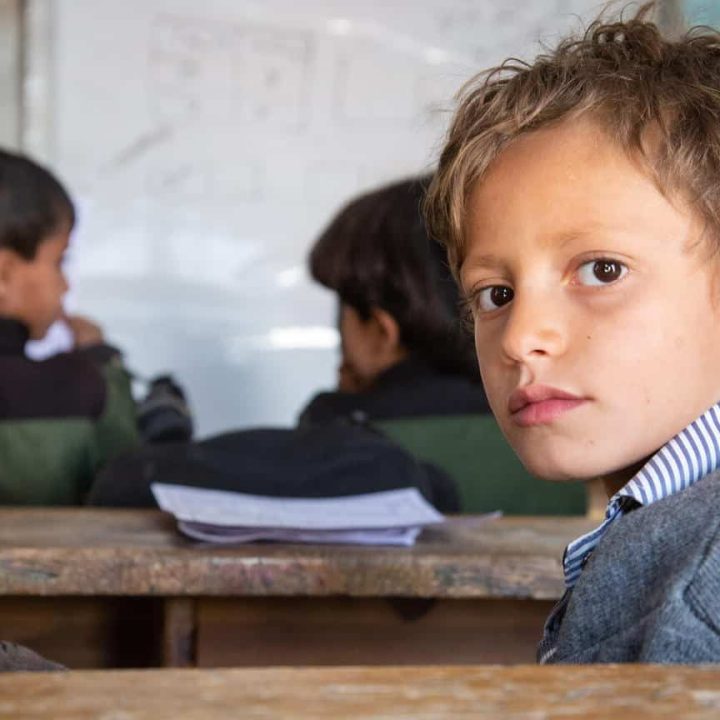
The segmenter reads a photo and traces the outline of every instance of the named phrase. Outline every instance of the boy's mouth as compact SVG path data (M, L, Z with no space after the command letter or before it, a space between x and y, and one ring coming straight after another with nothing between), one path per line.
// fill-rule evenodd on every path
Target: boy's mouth
M559 416L585 403L587 399L549 386L539 385L531 385L524 388L515 390L510 396L508 402L508 408L512 421L522 427L551 423Z

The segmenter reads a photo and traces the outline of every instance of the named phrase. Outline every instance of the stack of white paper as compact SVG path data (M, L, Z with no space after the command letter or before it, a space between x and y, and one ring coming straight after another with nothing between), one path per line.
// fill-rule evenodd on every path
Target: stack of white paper
M160 508L176 517L179 529L192 538L215 543L237 543L265 540L288 542L384 545L412 545L423 526L442 522L445 518L433 508L415 488L411 488L344 497L312 499L266 497L240 493L155 483L151 487Z

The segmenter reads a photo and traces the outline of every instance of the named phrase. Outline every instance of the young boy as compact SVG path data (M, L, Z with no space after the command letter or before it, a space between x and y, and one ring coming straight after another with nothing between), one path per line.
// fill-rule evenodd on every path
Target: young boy
M593 25L580 41L568 41L530 65L510 62L466 86L452 124L427 206L434 231L443 239L473 316L478 360L492 410L523 463L536 475L555 480L602 478L609 498L604 523L568 546L563 562L567 592L548 620L539 650L540 662L720 662L720 364L720 36L709 30L696 31L675 42L666 41L646 18L647 7L633 21Z
M75 216L72 201L60 183L47 171L23 156L0 152L0 504L69 505L81 502L97 469L111 457L138 444L135 406L130 392L129 381L117 351L104 344L101 329L84 318L66 318L75 336L75 350L38 363L27 358L23 350L28 339L41 339L53 322L63 316L62 299L68 288L62 266Z

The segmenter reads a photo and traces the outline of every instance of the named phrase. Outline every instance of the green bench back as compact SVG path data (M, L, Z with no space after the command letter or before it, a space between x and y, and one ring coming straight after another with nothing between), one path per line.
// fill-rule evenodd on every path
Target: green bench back
M502 434L492 415L464 415L460 416L436 416L389 420L373 423L386 435L419 459L433 463L455 478L459 486L463 513L481 513L500 510L509 515L584 515L586 508L586 493L583 483L554 483L540 480L530 475L524 468Z

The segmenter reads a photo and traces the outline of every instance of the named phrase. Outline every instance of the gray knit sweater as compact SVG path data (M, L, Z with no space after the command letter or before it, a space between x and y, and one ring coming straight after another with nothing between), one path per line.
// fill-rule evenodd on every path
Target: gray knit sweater
M573 590L569 592L561 622L547 628L539 653L556 648L547 661L553 663L638 662L655 663L720 663L720 472L716 471L679 493L628 513L611 526L590 558Z
M30 672L39 671L62 670L63 666L47 660L33 651L22 646L7 642L0 642L0 672L15 671Z

